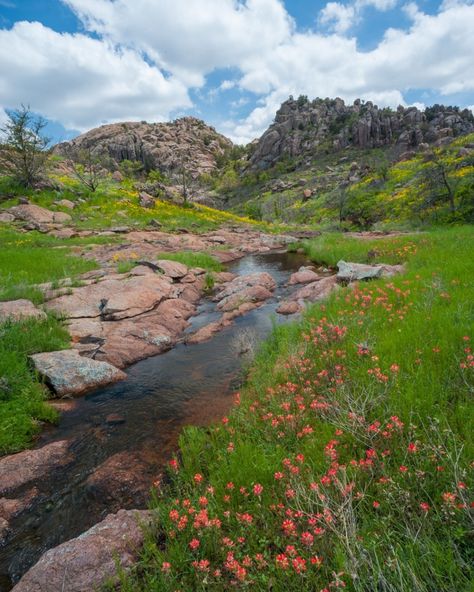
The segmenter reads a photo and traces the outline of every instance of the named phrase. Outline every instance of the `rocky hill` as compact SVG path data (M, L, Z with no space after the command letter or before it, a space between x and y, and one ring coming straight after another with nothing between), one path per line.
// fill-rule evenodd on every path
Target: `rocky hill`
M142 162L147 170L156 169L168 174L178 173L183 167L194 177L211 172L217 167L217 160L232 148L232 142L199 119L192 117L184 117L168 123L129 122L105 125L89 131L71 141L59 144L54 148L54 152L59 155L70 157L83 150L91 151L92 155L110 159L112 166L126 160Z
M370 102L356 101L351 105L346 105L342 99L316 99L312 101L303 96L296 100L291 98L282 104L276 115L274 122L258 141L250 158L250 168L256 170L269 168L284 158L295 158L336 151L349 147L364 149L376 148L391 145L395 146L399 154L426 144L442 144L457 136L474 131L474 116L470 110L436 105L421 111L414 107L405 108L401 106L395 111L389 108L382 109Z

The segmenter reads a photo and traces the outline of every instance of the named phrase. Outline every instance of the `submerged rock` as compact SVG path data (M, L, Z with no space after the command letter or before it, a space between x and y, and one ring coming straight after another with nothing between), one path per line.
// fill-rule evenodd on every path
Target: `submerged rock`
M28 450L12 455L0 458L0 495L3 495L42 477L50 471L69 463L72 459L69 449L69 443L64 440L50 443L38 449Z
M126 374L117 368L108 363L94 360L80 356L76 350L63 350L32 355L30 358L39 374L44 378L58 396L71 395L81 395L88 391L126 378Z
M76 538L66 542L46 552L34 566L25 574L17 585L13 588L13 592L89 592L99 589L110 578L116 577L117 565L123 569L131 568L136 559L144 539L143 525L149 524L151 520L151 511L121 510L116 514L110 514L104 520Z

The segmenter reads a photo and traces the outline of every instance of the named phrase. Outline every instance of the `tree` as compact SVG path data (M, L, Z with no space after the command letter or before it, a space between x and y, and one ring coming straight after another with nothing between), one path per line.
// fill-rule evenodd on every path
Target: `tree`
M327 195L326 200L326 206L336 211L338 216L339 224L342 225L346 218L347 214L349 198L350 197L346 187L341 184L335 188L332 192Z
M0 128L0 132L3 137L0 146L1 153L0 160L1 167L5 173L11 175L18 183L27 188L34 186L44 175L49 154L48 146L51 140L43 134L47 122L43 117L33 114L29 108L22 105L19 109L7 112L8 119L5 125Z
M452 167L449 163L441 158L438 152L434 151L426 156L431 160L423 171L422 177L425 188L425 198L421 208L437 206L440 203L447 203L451 214L455 214L456 210L455 196L458 180L454 178L450 175Z
M90 148L75 151L69 150L68 152L69 164L76 179L92 192L96 191L104 177L105 169L105 164L100 158L93 155Z

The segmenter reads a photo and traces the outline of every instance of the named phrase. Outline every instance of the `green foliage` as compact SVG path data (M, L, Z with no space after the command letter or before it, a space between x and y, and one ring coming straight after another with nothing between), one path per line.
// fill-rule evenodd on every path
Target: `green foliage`
M142 162L138 161L133 161L126 159L119 163L119 169L122 175L126 178L135 179L140 177L140 175L144 170L144 166ZM149 171L148 178L150 179L151 172L156 173L156 171Z
M46 164L48 157L47 148L50 140L44 135L43 131L47 123L45 119L32 113L29 108L22 105L20 109L7 111L8 120L0 130L2 135L0 147L0 162L3 174L11 175L16 182L23 187L30 188L43 177L46 171Z
M41 428L41 423L55 421L57 417L56 411L45 403L46 392L36 379L28 363L28 356L34 353L64 349L68 347L69 335L53 317L46 320L27 320L17 323L9 321L0 324L0 454L11 453L22 449L31 443L31 439Z
M343 156L330 149L326 155L321 145L311 165L303 165L294 159L283 157L273 168L260 173L244 173L239 182L228 194L228 201L236 211L247 212L246 204L261 204L263 220L310 224L324 228L371 229L415 228L448 223L469 223L474 221L474 151L469 147L474 141L474 134L457 138L449 145L426 153L422 152L404 161L394 162L396 155L391 148L364 150L352 148L344 151ZM297 182L302 178L309 179L308 188L312 189L314 195L307 204L301 204L301 193ZM273 186L267 183L272 179L281 179L289 188L269 196L267 190ZM362 179L357 182L347 182L354 173L351 169L351 159L358 164L357 175ZM335 121L336 127L352 125L350 121Z
M206 253L190 251L180 251L182 252L166 253L161 253L157 255L157 259L163 259L175 261L182 263L191 268L201 268L209 271L213 271L217 272L222 271L222 264L212 256Z
M5 225L0 224L0 242L2 246L0 250L0 300L12 300L22 298L26 298L36 302L41 302L43 298L42 294L34 285L46 282L70 278L98 267L94 261L78 257L71 254L69 248L57 248L72 244L68 241L63 241L37 232L21 233Z

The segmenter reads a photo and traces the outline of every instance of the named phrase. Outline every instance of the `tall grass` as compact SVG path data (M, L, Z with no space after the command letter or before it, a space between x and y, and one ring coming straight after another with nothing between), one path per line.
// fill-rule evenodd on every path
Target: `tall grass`
M161 253L155 258L170 260L182 263L191 268L199 267L209 271L213 271L217 272L222 271L223 267L221 263L211 255L206 253L187 251L180 251L182 252L168 253Z
M73 255L67 246L77 244L55 239L36 232L21 233L10 227L0 225L0 300L13 300L21 298L27 298L37 303L42 301L42 293L33 285L72 277L98 267L96 262Z
M40 430L42 421L55 421L57 414L45 401L47 397L45 390L36 378L28 362L28 356L34 353L63 349L68 347L69 337L67 333L53 317L46 320L27 320L20 322L8 321L0 324L0 454L11 453L22 449L30 443L33 436Z
M148 535L139 563L130 576L121 575L121 591L223 590L328 591L343 587L352 591L468 592L473 582L472 522L469 515L472 498L473 359L471 345L474 332L473 229L468 227L432 232L427 235L376 241L385 261L406 261L406 275L336 292L327 303L310 307L301 323L278 328L263 347L230 416L209 429L190 428L182 434L179 456L170 463L170 483L157 493L152 505L158 519ZM334 236L328 242L307 244L314 260L332 265L338 258L363 260L372 245Z

